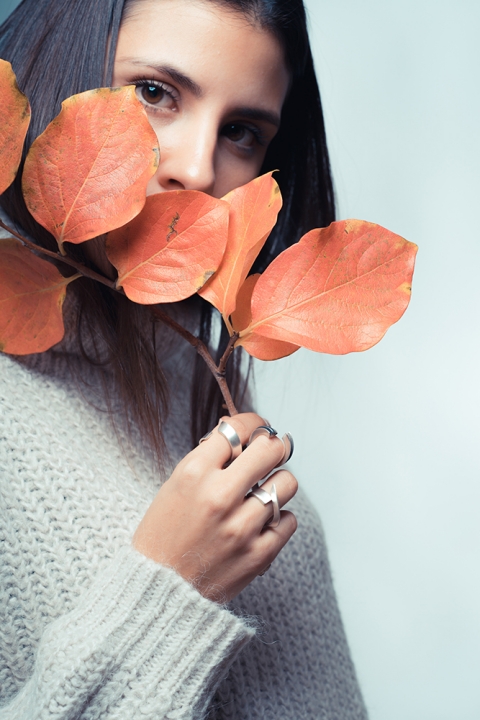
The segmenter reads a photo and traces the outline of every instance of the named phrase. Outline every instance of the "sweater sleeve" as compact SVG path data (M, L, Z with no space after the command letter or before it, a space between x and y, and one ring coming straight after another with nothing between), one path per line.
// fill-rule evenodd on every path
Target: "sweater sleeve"
M172 569L157 564L130 547L123 547L112 561L107 571L97 578L72 611L60 617L46 628L37 650L33 674L16 697L0 710L1 720L29 720L44 718L63 720L83 719L144 718L185 720L203 717L216 686L225 675L238 652L254 633L252 628L225 609L204 598Z

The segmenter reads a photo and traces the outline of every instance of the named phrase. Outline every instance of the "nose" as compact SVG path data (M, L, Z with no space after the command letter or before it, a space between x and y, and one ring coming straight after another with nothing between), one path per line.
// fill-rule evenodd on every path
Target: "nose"
M207 118L202 122L190 122L185 119L171 123L168 127L156 129L160 150L160 164L155 174L151 179L147 188L147 195L172 190L197 190L213 195L215 183L215 157L217 141L217 130Z

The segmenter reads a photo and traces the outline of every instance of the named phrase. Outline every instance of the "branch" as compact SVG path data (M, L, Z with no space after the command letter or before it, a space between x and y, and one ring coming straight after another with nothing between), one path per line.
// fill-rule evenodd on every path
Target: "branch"
M225 366L229 356L233 350L233 345L236 339L232 342L232 338L230 338L229 344L220 362L219 366L216 365L206 345L197 337L191 333L178 323L166 313L158 307L152 307L152 311L155 317L179 334L193 346L199 355L203 358L218 384L230 415L231 416L238 414L225 378Z
M221 375L225 375L226 366L229 359L234 349L235 343L239 337L239 333L235 332L230 336L228 344L224 353L221 358L218 366L218 370Z
M0 226L16 238L32 251L52 258L69 266L77 270L82 275L91 279L99 282L115 290L115 282L65 255L54 252L41 247L26 238L14 230L10 228L0 219Z
M155 306L152 311L156 318L171 328L191 344L206 363L218 384L230 415L236 415L237 411L225 378L225 370L228 359L233 351L235 343L239 336L235 332L231 337L218 366L215 363L206 345L199 339L174 320L166 313ZM48 250L39 246L9 227L0 219L0 226L16 238L24 245L33 252L52 258L77 270L81 275L101 283L118 292L124 292L117 289L115 282L65 255Z

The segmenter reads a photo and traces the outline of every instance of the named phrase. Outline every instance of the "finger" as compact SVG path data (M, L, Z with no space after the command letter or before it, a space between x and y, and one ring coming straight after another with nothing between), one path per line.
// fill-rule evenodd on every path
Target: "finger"
M200 458L207 461L209 467L222 468L230 461L232 454L232 448L229 442L225 436L217 431L221 421L227 423L237 434L240 440L242 447L246 445L253 431L260 425L264 424L264 420L255 413L243 413L230 417L222 417L217 425L213 430L210 436L198 445L192 452Z
M261 434L230 465L225 471L225 479L231 487L233 492L237 492L239 499L245 496L248 491L257 483L261 481L270 471L274 469L284 455L285 450L283 442L276 436L269 437Z
M269 495L271 493L272 487L275 484L279 506L282 507L293 498L298 489L298 482L294 476L286 470L282 470L273 474L266 482L262 484L261 489ZM253 525L257 532L260 531L273 516L273 506L271 501L265 505L257 496L251 495L245 498L242 511L244 513L247 526Z
M279 553L297 530L298 523L295 515L291 511L282 510L280 524L275 528L266 527L258 537L255 548L259 558L259 571L263 570L267 565L273 562Z

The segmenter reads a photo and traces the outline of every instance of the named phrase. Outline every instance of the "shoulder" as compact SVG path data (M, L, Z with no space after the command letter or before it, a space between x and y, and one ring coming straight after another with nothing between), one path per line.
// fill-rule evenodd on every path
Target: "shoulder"
M54 404L62 404L65 400L65 387L63 381L66 374L65 367L58 374L41 371L41 363L36 361L36 355L23 359L10 356L0 353L0 403L2 410L2 421L12 416L18 423L27 425L32 418L36 418L38 423L38 412L51 413Z

